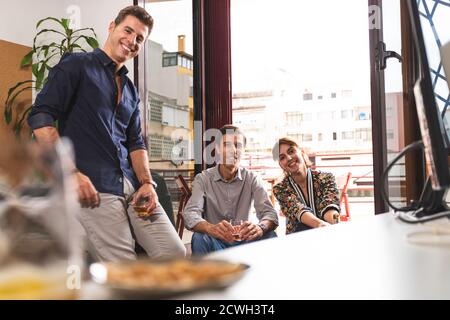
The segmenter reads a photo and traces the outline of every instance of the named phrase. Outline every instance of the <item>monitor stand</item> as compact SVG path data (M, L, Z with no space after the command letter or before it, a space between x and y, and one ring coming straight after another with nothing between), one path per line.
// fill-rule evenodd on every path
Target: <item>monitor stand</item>
M420 223L434 220L446 217L450 219L450 209L447 205L446 201L447 189L439 190L433 190L431 184L430 178L427 178L427 180L419 201L417 202L422 205L417 209L413 211L403 212L398 215L399 219L405 222L410 223Z

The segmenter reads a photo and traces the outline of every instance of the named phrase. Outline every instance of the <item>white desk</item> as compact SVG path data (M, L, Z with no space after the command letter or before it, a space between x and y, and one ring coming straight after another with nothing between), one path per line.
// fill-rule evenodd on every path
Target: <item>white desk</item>
M442 246L415 245L408 242L405 237L410 232L423 229L423 226L405 224L397 220L389 213L362 221L343 223L335 226L302 232L284 237L260 242L214 253L210 258L219 258L237 262L247 263L251 266L247 274L238 282L224 291L211 291L179 297L183 299L345 299L450 299L450 245ZM450 223L446 219L444 222L450 227Z

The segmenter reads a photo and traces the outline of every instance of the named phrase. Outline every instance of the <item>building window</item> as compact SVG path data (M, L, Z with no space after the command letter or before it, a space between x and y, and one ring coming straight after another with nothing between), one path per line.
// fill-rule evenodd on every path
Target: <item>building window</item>
M177 53L171 53L165 52L162 57L163 59L163 67L177 66Z
M346 131L342 132L342 139L345 140L353 140L354 138L354 132L352 131Z
M342 110L341 113L341 118L344 119L352 119L353 117L353 110Z
M334 91L332 94L331 92L331 98L333 99L337 97L337 95Z
M333 132L333 141L336 141L337 139L337 133L335 132Z
M162 118L162 102L155 99L150 99L150 120L152 121L161 122Z
M367 112L359 112L358 119L361 120L370 120L370 114Z
M162 137L161 135L151 134L150 136L149 134L150 150L150 159L161 159L162 155Z
M313 100L313 94L311 93L304 93L303 95L303 99L304 101L308 101Z
M370 128L359 128L361 129L356 129L356 139L364 141L371 141L372 139L372 132Z
M318 141L323 141L323 133L318 133Z
M311 134L303 134L299 137L301 138L301 142L309 142L313 141L313 135Z

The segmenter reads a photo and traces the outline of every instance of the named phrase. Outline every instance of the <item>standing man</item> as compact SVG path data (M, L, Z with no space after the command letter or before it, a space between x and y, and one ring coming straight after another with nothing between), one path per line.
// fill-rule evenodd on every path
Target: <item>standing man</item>
M216 151L219 162L216 166L202 172L195 177L192 187L192 194L183 212L186 228L194 231L191 244L193 254L204 254L248 242L275 237L274 229L278 226L278 219L277 214L271 203L260 178L252 172L240 167L240 159L246 143L246 137L236 126L226 125L220 129L221 136L216 141ZM230 223L231 219L244 221L240 231L241 242L234 241L233 232L233 227ZM259 222L255 224L249 221L249 217L252 200L254 205Z
M95 260L112 261L136 259L134 237L151 258L159 258L185 255L185 248L161 206L155 191L155 184L151 177L147 152L141 132L141 128L138 91L128 77L125 62L137 56L153 27L153 18L140 6L130 6L121 10L116 18L109 26L109 35L102 49L96 49L90 53L76 53L63 56L60 62L50 71L47 83L38 95L28 118L28 122L38 142L43 145L53 144L61 135L70 138L74 147L76 162L73 169L78 185L78 196L82 209L78 218L87 233L89 251ZM137 201L143 199L147 200L144 205L145 217L138 216L133 208ZM58 130L54 127L58 120Z

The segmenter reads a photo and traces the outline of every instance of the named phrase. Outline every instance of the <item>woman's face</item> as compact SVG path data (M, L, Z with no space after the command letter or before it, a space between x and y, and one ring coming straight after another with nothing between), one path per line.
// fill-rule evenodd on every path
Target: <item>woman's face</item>
M287 144L281 144L279 148L279 164L282 169L286 172L292 174L301 172L305 172L306 166L302 155L302 151L298 148L294 146L291 146Z

